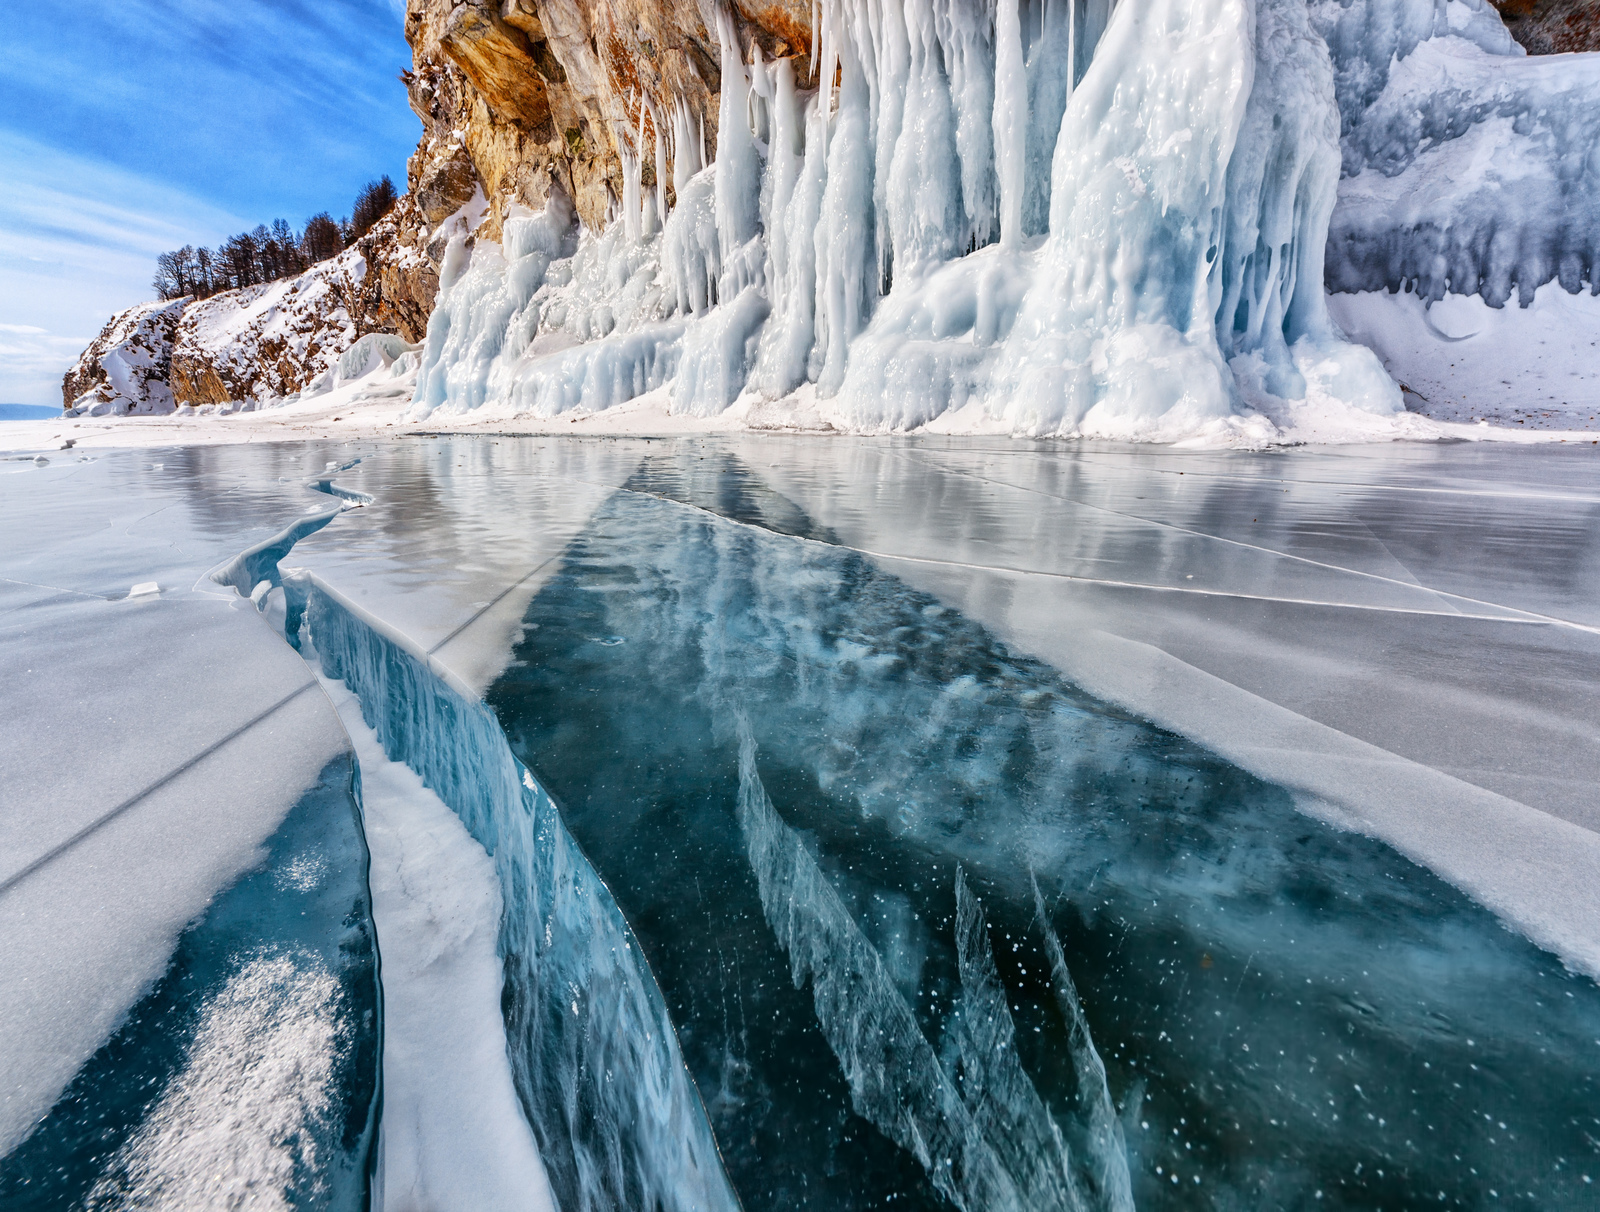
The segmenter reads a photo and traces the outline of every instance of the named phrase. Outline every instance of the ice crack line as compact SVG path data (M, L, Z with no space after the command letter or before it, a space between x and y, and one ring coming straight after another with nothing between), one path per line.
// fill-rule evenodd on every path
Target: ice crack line
M319 685L314 679L299 687L164 775L49 850L0 883L0 897L4 895L35 873L130 810L145 799L268 718L307 691Z
M104 595L94 594L46 584L29 582L23 580L6 577L0 577L0 582L27 587L37 588L54 592L83 597L98 601L115 601L119 599Z
M1396 607L1360 606L1350 603L1312 601L1237 593L1108 581L1103 583L1177 592L1199 592L1264 601L1295 602L1400 613L1438 615L1442 617L1484 618L1494 621L1535 621L1600 635L1600 627L1437 589L1415 583L1330 563L1125 512L966 471L940 468L941 471L1016 491L1044 497L1137 523L1276 557L1356 577L1369 579L1411 590L1420 590L1443 599L1459 601L1481 608L1505 611L1521 619L1499 619L1495 616L1470 615ZM1082 580L1092 580L1069 574L1039 570L1008 569L1012 571Z
M508 586L427 651L431 657L436 654L510 594L540 572L563 554L559 552L548 557L515 582Z
M622 487L616 491L644 497L703 514L715 521L770 536L850 552L875 560L904 562L1024 576L1035 576L1090 585L1263 602L1511 624L1559 626L1591 634L1600 634L1600 628L1562 619L1431 590L1425 592L1507 612L1503 615L1362 604L1338 601L1254 594L1244 592L1093 577L1057 571L899 554L780 532L723 515L707 508L657 493ZM1397 585L1412 589L1419 587L1396 581Z

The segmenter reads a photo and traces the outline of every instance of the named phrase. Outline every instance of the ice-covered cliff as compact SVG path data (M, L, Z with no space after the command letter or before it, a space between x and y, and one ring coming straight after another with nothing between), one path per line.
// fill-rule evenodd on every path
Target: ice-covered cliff
M732 406L868 432L924 427L1152 438L1269 433L1303 411L1381 417L1400 410L1400 391L1368 348L1348 342L1328 317L1324 288L1478 294L1493 307L1555 279L1570 292L1591 285L1588 161L1591 57L1528 60L1485 0L1167 0L1117 7L1103 1L833 0L818 6L809 43L773 57L774 28L730 6L682 17L672 55L624 55L599 77L574 70L557 4L537 4L545 54L567 66L565 82L546 75L546 96L599 96L620 182L597 159L508 168L504 149L457 98L451 135L435 121L434 144L465 149L489 190L489 219L446 250L412 418L490 407L542 417L598 411L664 387L673 412L712 415ZM494 109L456 34L472 5L456 5L446 22L419 0L411 19L476 87L473 114ZM649 2L633 5L639 38L661 24ZM718 51L714 74L700 60L701 26ZM617 16L601 4L586 17L591 35ZM633 77L610 69L656 63Z
M1585 405L1600 392L1567 338L1541 346L1531 375L1498 374L1499 334L1539 324L1506 308L1596 288L1600 55L1528 56L1486 0L823 0L409 0L405 28L415 56L405 86L424 127L398 217L319 293L327 265L291 286L209 301L154 357L177 405L286 396L317 380L360 331L428 337L411 418L480 410L542 418L599 413L648 393L669 412L761 424L1259 441L1333 425L1348 433L1387 432L1402 405L1397 380L1427 393L1461 369L1477 385L1450 406L1465 419L1489 411L1506 378ZM1589 44L1558 0L1499 0L1523 42L1540 49ZM1430 310L1467 299L1486 310L1480 340L1441 334ZM91 387L112 411L102 348L69 376L69 405ZM1575 303L1575 333L1600 320Z

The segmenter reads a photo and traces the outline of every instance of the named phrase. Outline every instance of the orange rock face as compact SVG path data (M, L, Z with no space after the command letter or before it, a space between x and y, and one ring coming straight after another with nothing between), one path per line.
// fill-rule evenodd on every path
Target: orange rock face
M1548 54L1600 50L1600 0L1491 0L1513 36L1532 54Z
M653 187L656 122L682 105L696 130L704 125L708 154L714 152L722 50L716 36L716 0L409 0L406 29L415 65L407 79L412 106L424 121L425 133L410 168L412 190L423 191L464 147L490 204L482 231L494 239L511 203L540 208L555 186L566 192L585 224L601 228L623 189L621 151L633 148L644 125L643 184ZM754 44L768 57L811 55L811 0L740 0L731 12L743 54Z

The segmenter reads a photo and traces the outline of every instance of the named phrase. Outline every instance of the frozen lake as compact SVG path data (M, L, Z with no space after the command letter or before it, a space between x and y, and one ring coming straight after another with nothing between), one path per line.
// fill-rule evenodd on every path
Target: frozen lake
M123 1206L287 1191L290 1203L359 1207L368 1172L379 1203L409 1206L924 1207L1004 1208L1583 1205L1600 1170L1600 903L1600 500L1593 448L1422 445L1213 453L1103 445L745 436L685 440L444 437L52 455L1 462L0 651L12 721L0 750L0 930L16 942L1 982L0 1201L8 1207Z

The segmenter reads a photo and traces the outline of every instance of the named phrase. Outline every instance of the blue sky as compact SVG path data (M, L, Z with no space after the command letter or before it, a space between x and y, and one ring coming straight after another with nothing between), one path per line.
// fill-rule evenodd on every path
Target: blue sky
M0 401L60 404L60 376L114 311L153 296L149 285L157 253L189 243L214 244L234 232L282 217L297 225L319 210L345 216L361 184L387 172L404 189L405 163L421 131L396 75L410 65L400 0L93 0L79 5L9 5L0 46Z

